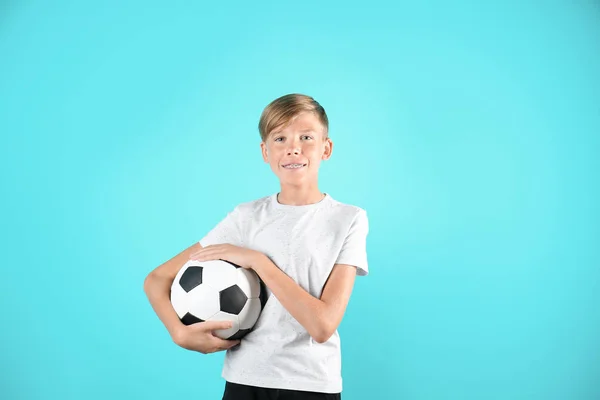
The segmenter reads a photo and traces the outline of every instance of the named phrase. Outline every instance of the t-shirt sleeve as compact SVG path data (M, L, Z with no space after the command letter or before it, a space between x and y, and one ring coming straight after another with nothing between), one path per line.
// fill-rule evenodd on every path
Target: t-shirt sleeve
M207 233L203 238L199 240L200 245L203 247L216 244L232 244L238 246L243 246L240 226L239 221L239 210L237 206L231 211Z
M347 234L335 264L342 264L351 265L357 267L357 275L363 276L368 275L369 270L368 266L366 246L366 240L369 230L369 226L367 214L365 210L361 209L356 215Z

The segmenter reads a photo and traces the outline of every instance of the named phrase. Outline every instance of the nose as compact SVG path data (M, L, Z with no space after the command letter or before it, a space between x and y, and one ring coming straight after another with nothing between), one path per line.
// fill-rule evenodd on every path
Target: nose
M290 146L287 151L287 155L291 155L292 154L297 155L301 153L301 150L299 141L295 140L291 141L290 142Z

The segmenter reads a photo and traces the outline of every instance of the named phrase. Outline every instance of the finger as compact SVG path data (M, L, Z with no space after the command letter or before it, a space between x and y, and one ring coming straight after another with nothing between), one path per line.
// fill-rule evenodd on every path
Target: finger
M225 340L217 338L214 339L218 340L215 343L220 349L225 350L229 349L237 345L242 341L240 340Z
M197 250L190 254L191 255L197 255L202 254L208 251L210 251L222 245L207 245L198 250Z
M218 254L223 252L223 249L219 247L208 248L208 247L197 251L197 252L193 253L198 256L202 256L209 255Z
M210 331L216 330L227 329L231 328L233 325L232 321L224 321L208 320L210 321L205 321L199 324L200 325L201 325L203 330Z
M209 249L211 250L205 251L202 250L196 253L190 255L190 259L199 260L208 260L213 259L216 253L213 249Z

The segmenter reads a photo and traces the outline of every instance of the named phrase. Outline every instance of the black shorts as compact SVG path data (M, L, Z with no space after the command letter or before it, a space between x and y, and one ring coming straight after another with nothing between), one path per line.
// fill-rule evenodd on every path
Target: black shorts
M341 400L341 393L326 393L305 391L282 389L265 388L238 384L229 382L226 382L224 393L222 400Z

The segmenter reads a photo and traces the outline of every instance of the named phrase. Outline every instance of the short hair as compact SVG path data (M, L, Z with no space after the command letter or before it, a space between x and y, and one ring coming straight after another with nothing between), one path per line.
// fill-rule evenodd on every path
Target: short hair
M261 115L258 126L259 131L262 141L266 142L270 134L276 129L291 123L301 112L311 112L315 114L324 128L324 132L323 139L327 138L329 127L328 118L324 109L315 99L309 96L301 94L294 93L282 96L274 100L266 106Z

